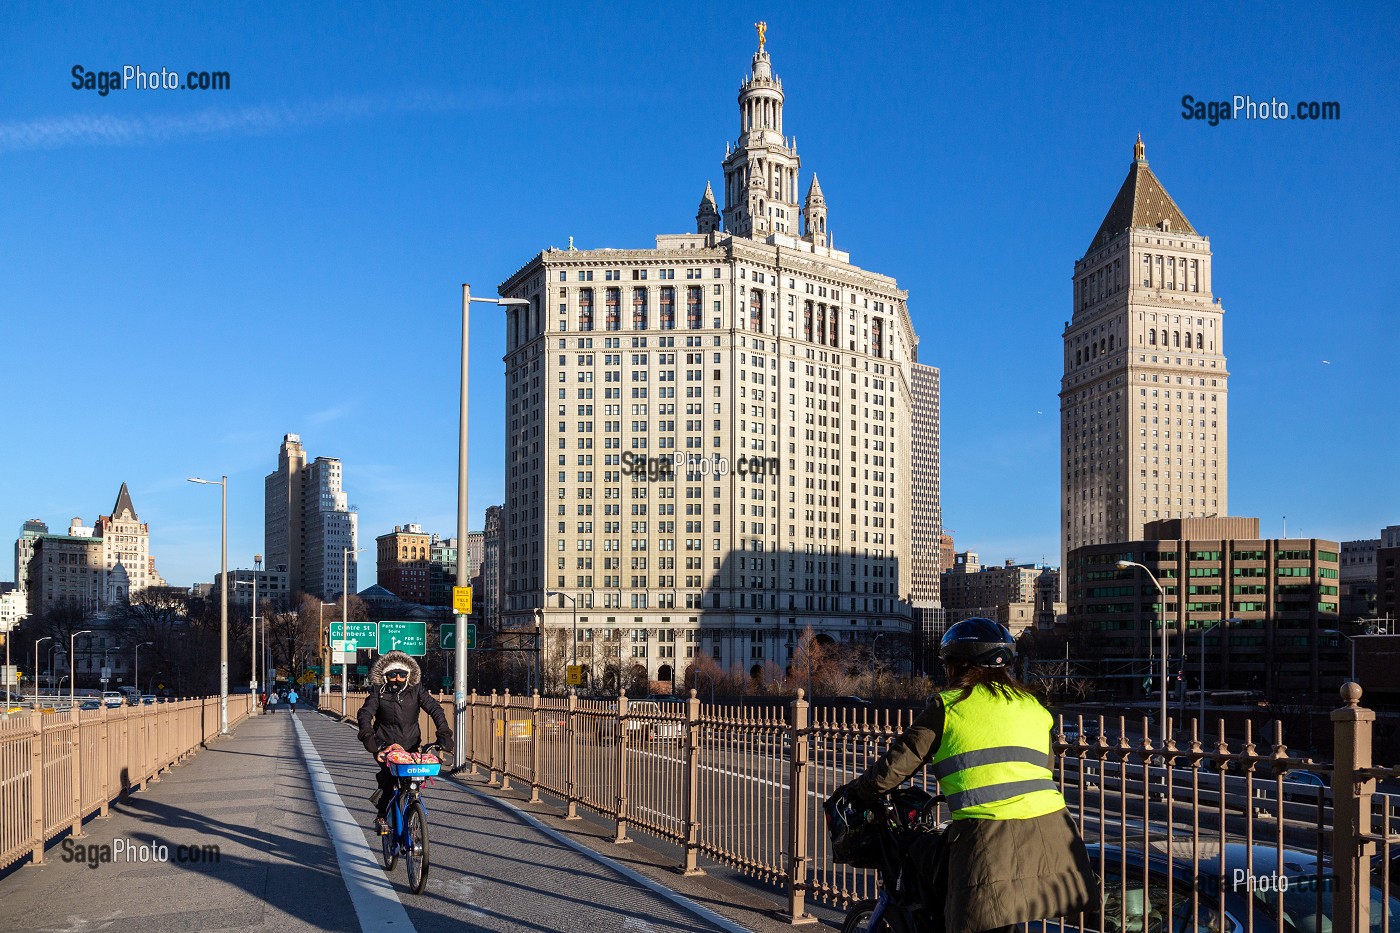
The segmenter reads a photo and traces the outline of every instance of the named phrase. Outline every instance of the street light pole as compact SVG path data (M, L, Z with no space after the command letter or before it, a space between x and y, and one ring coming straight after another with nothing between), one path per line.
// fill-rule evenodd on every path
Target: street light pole
M1205 635L1217 628L1223 626L1227 627L1233 622L1242 620L1232 618L1219 621L1213 624L1208 628L1199 631L1200 639L1200 670L1198 714L1198 722L1203 723L1204 719L1205 673L1205 660L1204 641Z
M577 649L578 645L577 612L576 597L567 593L560 591L547 591L546 596L558 596L569 600L573 611L572 661L571 665L577 669L578 663Z
M228 590L227 567L227 476L223 475L218 482L197 478L189 478L190 482L207 485L219 485L221 489L221 526L220 601L220 735L228 735Z
M258 692L257 688L258 678L258 646L257 631L258 627L257 608L257 572L255 568L253 581L234 580L235 585L248 585L252 587L251 637L250 676L249 686L252 697L251 703L254 712L258 711Z
M342 634L344 640L348 640L348 598L349 594L348 575L348 555L353 552L357 554L369 548L357 548L343 547L342 604ZM348 665L342 659L341 670L341 712L342 718L346 718L348 705L347 692Z
M76 664L75 645L76 637L85 634L91 634L92 630L82 630L70 634L69 671L70 697L70 710L74 707L75 693L75 684Z
M34 646L34 670L36 685L36 696L40 695L38 688L38 684L39 674L41 670L39 646L43 641L54 640L52 636L45 636L36 640ZM53 688L52 677L52 664L50 664L50 687Z
M138 698L143 695L140 689L139 674L139 651L141 647L149 646L153 646L154 642L144 642L136 645L134 649L134 666L133 677L137 691Z
M528 306L529 302L523 299L500 298L475 298L471 296L469 284L463 282L461 300L461 318L459 426L458 500L457 507L458 583L461 579L468 532L468 420L469 352L469 309L472 301L502 305L519 305ZM465 649L467 642L467 616L457 613L455 621L457 647L454 664L454 728L458 737L454 759L455 769L465 766L466 743L460 739L466 729L466 690L468 653Z
M1156 588L1159 595L1159 611L1161 626L1161 675L1159 737L1161 743L1164 748L1167 740L1167 695L1168 655L1164 589L1153 573L1146 566L1133 561L1121 560L1115 565L1120 571L1133 566L1144 572Z

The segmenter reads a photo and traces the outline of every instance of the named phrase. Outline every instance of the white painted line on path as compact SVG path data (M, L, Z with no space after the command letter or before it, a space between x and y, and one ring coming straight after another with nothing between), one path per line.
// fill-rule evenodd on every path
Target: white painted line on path
M294 718L293 722L320 812L335 850L341 873L361 927L364 932L391 930L401 933L417 933L375 853L366 841L363 830L345 806L319 755L300 722Z
M706 908L639 873L548 827L532 815L510 802L477 790L456 780L450 780L445 783L505 809L555 841L572 849L666 899L727 933L753 933L746 928Z

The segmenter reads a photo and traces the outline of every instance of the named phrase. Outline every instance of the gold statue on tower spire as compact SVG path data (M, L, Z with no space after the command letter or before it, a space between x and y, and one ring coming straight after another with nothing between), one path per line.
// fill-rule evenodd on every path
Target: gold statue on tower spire
M758 34L760 52L764 50L767 25L765 21L761 21L754 24Z

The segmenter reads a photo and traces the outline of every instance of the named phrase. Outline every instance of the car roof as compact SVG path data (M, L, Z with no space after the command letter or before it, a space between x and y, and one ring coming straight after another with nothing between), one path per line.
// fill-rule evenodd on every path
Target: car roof
M1222 846L1219 840L1202 838L1194 841L1190 836L1178 836L1171 840L1153 839L1147 842L1146 849L1150 852L1149 867L1164 873L1167 869L1169 856L1173 873L1189 877L1194 866L1196 872L1224 875L1238 869L1250 869L1255 873L1279 874L1280 854L1275 846L1228 841ZM1282 852L1282 874L1292 878L1313 877L1319 872L1319 859L1316 854L1286 847ZM1096 859L1101 850L1109 862L1120 860L1124 863L1140 867L1143 863L1143 839L1130 840L1126 848L1116 844L1093 843L1088 846L1092 859ZM1331 872L1325 860L1322 865L1323 874Z

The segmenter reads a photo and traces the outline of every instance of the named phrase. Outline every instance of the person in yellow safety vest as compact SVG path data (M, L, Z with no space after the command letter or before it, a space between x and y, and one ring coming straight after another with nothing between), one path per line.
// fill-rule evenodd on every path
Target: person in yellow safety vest
M888 751L852 783L837 791L867 801L894 789L929 762L953 818L942 840L913 852L925 904L935 924L941 918L943 933L1007 933L1023 922L1080 914L1097 899L1098 887L1085 846L1053 777L1050 750L1051 714L1008 670L1015 656L1015 643L1007 629L987 618L968 618L950 627L939 645L949 684L892 744Z

